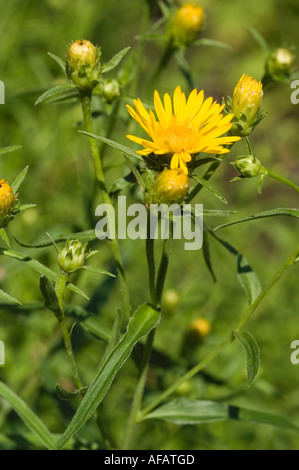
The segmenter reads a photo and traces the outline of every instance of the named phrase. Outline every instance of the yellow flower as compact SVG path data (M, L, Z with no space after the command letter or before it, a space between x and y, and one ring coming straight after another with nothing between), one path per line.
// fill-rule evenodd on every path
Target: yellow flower
M189 4L182 5L176 12L171 22L170 29L170 33L174 40L177 45L183 44L188 44L194 41L198 33L202 27L204 18L204 12L202 7L197 6L193 3L187 3Z
M100 63L101 51L100 47L95 47L89 40L78 40L72 43L71 43L68 49L66 57L66 72L68 77L79 89L87 91L87 90L91 90L99 83L101 75L101 67Z
M10 211L13 207L15 200L15 196L13 191L9 184L3 179L1 179L0 182L0 218L2 218L6 216Z
M126 135L129 139L139 144L143 145L144 149L136 152L144 156L153 153L157 155L171 155L170 165L171 169L181 168L187 174L187 163L191 161L191 156L201 152L211 154L223 154L230 151L223 145L229 145L241 138L234 136L222 137L231 127L232 113L224 117L221 113L224 107L213 101L211 97L205 100L203 91L198 92L194 88L187 100L179 85L175 90L173 97L173 103L168 93L164 94L164 107L157 90L154 94L154 104L158 121L152 111L147 112L140 100L134 100L135 110L127 104L128 111L150 137L151 141L131 135Z
M189 190L189 179L186 173L182 170L178 168L176 169L169 169L165 168L162 173L159 174L156 179L153 186L153 194L154 198L158 203L162 203L181 202L187 194Z
M262 83L253 78L246 74L243 74L241 78L235 88L233 96L232 112L238 119L242 117L242 114L246 116L247 121L253 122L257 116L259 110L262 102L263 92L262 87Z
M96 48L90 41L86 40L77 40L71 43L68 49L66 59L69 66L75 69L82 66L87 64L90 65L94 65L96 62L98 57L98 53Z

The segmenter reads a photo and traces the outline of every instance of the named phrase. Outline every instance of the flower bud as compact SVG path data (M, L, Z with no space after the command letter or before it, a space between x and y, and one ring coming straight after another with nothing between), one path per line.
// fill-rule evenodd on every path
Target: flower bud
M58 257L58 263L60 268L66 273L71 273L77 270L83 266L85 261L85 251L88 244L83 245L80 241L76 240L68 240L65 245L65 246L59 254Z
M100 59L101 53L100 48L94 46L90 41L84 40L77 40L70 45L67 52L66 61L66 72L68 77L76 86L82 90L91 90L98 84L100 77Z
M195 3L189 3L183 5L179 8L177 10L173 17L170 21L168 29L169 35L171 40L175 47L183 47L190 44L195 40L197 35L202 28L204 17L204 13L203 8L195 5Z
M111 78L108 78L103 80L103 82L99 84L96 90L99 94L107 103L111 104L112 102L120 97L120 92L121 90L119 81L115 79Z
M231 111L234 115L233 125L229 132L232 135L248 136L260 120L264 117L260 111L263 96L262 83L254 79L247 74L243 74L234 90L231 108Z
M1 228L5 227L11 218L12 218L14 206L16 198L14 194L13 190L7 182L3 179L1 179L0 182L0 228Z
M203 318L197 318L191 323L190 327L190 331L191 331L196 334L199 338L200 339L202 339L209 335L209 334L211 330L211 325L209 321L207 319Z
M273 81L283 81L289 78L291 74L291 70L295 60L295 56L290 50L283 48L278 48L271 53L267 60L266 65L266 75Z
M263 167L261 163L255 156L251 155L244 157L238 159L234 162L232 164L234 168L238 171L239 171L241 177L244 178L248 178L260 176L263 172Z
M168 204L175 203L180 203L184 199L188 192L190 187L188 175L185 174L183 170L179 168L175 169L169 169L165 168L157 177L153 185L152 192L152 196L153 202L158 203L164 203Z

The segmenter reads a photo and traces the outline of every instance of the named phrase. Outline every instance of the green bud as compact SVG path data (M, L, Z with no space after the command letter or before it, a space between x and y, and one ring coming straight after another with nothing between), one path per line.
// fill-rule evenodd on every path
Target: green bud
M289 50L285 48L278 48L271 53L267 60L266 65L266 75L273 81L283 81L289 78L291 74L293 65L295 60L294 54Z
M77 40L70 45L67 52L66 61L66 72L69 79L80 89L85 91L93 89L99 83L101 72L100 62L101 50L99 47L95 47L90 41L84 40Z
M65 246L58 256L58 263L61 269L66 273L71 273L77 270L83 266L85 261L86 256L85 251L88 244L83 245L80 241L76 240L68 240Z
M232 164L234 168L238 171L239 171L241 179L242 178L249 178L256 177L261 175L263 171L263 167L260 161L253 155L248 155L250 156L243 157L238 159L234 162Z
M107 78L102 81L98 86L96 90L99 94L107 103L111 104L112 102L120 97L120 93L121 89L119 81L115 79L111 78Z

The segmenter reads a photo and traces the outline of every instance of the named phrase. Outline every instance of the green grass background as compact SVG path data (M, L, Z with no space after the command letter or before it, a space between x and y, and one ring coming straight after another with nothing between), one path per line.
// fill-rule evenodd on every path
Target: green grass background
M31 167L19 194L23 203L36 203L37 207L18 216L7 231L25 241L35 241L46 232L53 234L89 229L87 211L92 192L93 170L86 139L76 131L82 127L80 107L76 104L42 104L34 108L34 102L42 92L65 81L60 69L46 52L64 57L69 43L77 38L86 38L101 46L103 61L107 61L123 47L136 45L145 4L142 0L119 1L49 0L38 2L31 0L0 0L0 78L6 86L6 104L0 106L0 147L21 144L23 149L0 157L0 177L11 182L27 163ZM299 367L290 363L290 343L299 337L298 267L294 267L272 290L249 323L248 328L256 338L261 348L261 370L251 389L247 388L243 355L237 344L232 345L210 365L207 371L221 381L222 385L212 384L199 375L180 392L197 399L227 399L229 403L287 416L299 425ZM282 3L277 0L223 1L202 1L206 14L204 36L231 44L232 51L209 47L191 47L187 54L196 86L218 99L232 93L235 84L244 72L261 79L264 68L264 55L246 28L249 24L259 30L273 47L298 44L298 1L288 0ZM175 289L179 297L178 306L165 310L155 344L162 352L180 358L183 338L192 320L203 316L212 323L212 331L203 343L191 351L189 361L198 361L227 335L247 308L246 298L236 278L235 259L212 240L211 249L217 284L213 282L204 264L201 252L184 251L180 242L176 242L165 289ZM56 396L55 383L72 388L70 372L55 319L50 312L42 310L21 314L2 308L0 312L0 339L6 343L6 365L0 369L0 377L32 407L52 432L61 433L68 423L79 402L63 402ZM298 436L287 431L235 422L179 427L157 421L140 425L134 444L137 449L299 449ZM291 105L289 85L274 84L266 92L263 104L268 116L256 129L252 138L254 152L265 166L299 183L298 130L299 106ZM287 257L298 240L298 221L281 217L252 222L223 229L221 234L246 256L264 284ZM245 153L245 144L237 143L212 182L228 200L230 209L238 211L239 218L277 207L297 207L298 195L290 189L267 179L262 194L257 195L255 179L228 183L235 174L228 162ZM136 380L136 366L130 360L122 370L100 408L108 428L119 439L122 434ZM117 283L85 273L78 284L91 298L87 308L111 327L115 313L122 301ZM16 261L1 257L0 287L23 302L42 301L38 286L38 275ZM134 307L149 299L143 241L123 240L121 245ZM73 333L74 350L84 381L90 383L104 348L102 343L89 336L77 324ZM0 448L30 448L24 425L4 402L0 400ZM136 92L138 97L150 102L153 90L150 79L162 53L162 44L149 43L145 46L140 79ZM164 369L160 367L150 369L146 398L148 402L160 389L164 389L185 371L178 367ZM156 84L160 92L172 92L177 85L189 91L175 61L171 61ZM105 156L108 183L127 173L121 154L109 149ZM25 251L56 271L55 249L24 250L13 243L13 249ZM128 117L122 100L118 120L112 138L128 146L125 136ZM97 244L99 252L91 264L107 269L113 269L109 248L103 241ZM80 433L79 446L86 445L84 440L97 443L99 439L94 423L89 423ZM197 200L207 209L225 209L223 205L203 190ZM104 115L95 121L98 134L106 133L107 119ZM86 307L84 299L74 296L71 301ZM153 15L158 20L159 10L155 7ZM215 219L215 225L226 221Z

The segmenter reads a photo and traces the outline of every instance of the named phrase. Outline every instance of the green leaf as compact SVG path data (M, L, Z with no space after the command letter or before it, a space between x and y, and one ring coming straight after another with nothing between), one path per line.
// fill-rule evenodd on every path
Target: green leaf
M37 207L37 205L35 204L25 204L21 205L16 209L20 212L33 208Z
M203 254L206 265L211 274L214 281L215 283L216 281L216 276L215 276L211 261L210 247L209 240L209 232L204 226L203 231Z
M67 92L77 87L74 86L76 85L70 84L67 84L63 85L59 85L52 88L48 90L44 93L36 100L35 105L35 106L51 97L55 96L59 94Z
M0 394L11 406L14 410L20 417L26 425L38 438L41 443L48 449L53 448L55 441L54 437L43 423L33 411L29 408L25 402L10 389L7 385L0 381Z
M239 224L245 222L259 219L264 218L276 216L289 216L297 218L299 218L299 209L291 208L279 208L271 210L270 210L255 214L249 217L217 226L214 230L215 231L221 228L227 227L233 225Z
M52 59L56 61L63 71L64 73L65 76L66 74L66 65L65 61L64 61L57 56L49 52L48 53L48 54Z
M124 157L131 171L135 177L140 188L143 193L146 189L146 185L138 169L127 155L124 155Z
M203 178L197 175L194 175L191 177L199 183L212 194L217 198L223 202L223 203L227 204L227 202L225 198L206 180Z
M9 248L10 246L10 242L6 232L4 228L1 228L0 231L0 237L5 243Z
M55 446L55 449L61 449L65 444L86 422L93 414L103 399L116 375L124 363L128 358L134 346L141 338L149 333L159 322L160 314L149 305L142 305L136 310L129 323L127 331L118 343L113 349L98 371L87 392L79 406L71 422Z
M67 286L68 289L76 293L81 296L87 300L90 300L88 296L83 292L85 291L83 291L73 284L72 283L68 283Z
M262 289L259 279L256 273L254 272L246 258L240 253L231 245L227 242L221 238L212 231L210 231L210 234L227 249L230 253L234 255L237 261L237 275L238 279L246 294L249 304L252 304L259 295L261 293Z
M29 166L26 166L20 173L14 181L11 186L15 194L18 190L26 176L27 172L29 168Z
M87 271L92 272L109 276L114 278L117 277L113 274L109 272L102 269L91 266L81 266L83 267L79 268Z
M143 420L152 419L162 419L173 423L182 425L193 424L200 424L218 421L235 420L263 425L268 425L292 431L299 432L299 428L291 423L288 419L272 414L238 407L218 402L208 401L200 401L184 398L179 398L171 401L157 409L151 413L143 417Z
M203 216L206 217L226 217L235 215L239 212L238 211L228 210L209 210L203 209Z
M255 339L251 333L244 331L240 333L240 334L234 331L233 336L238 340L241 345L245 355L247 370L247 383L248 387L250 387L258 372L260 364L260 352L259 347Z
M23 147L20 145L15 145L13 146L5 147L1 149L0 150L0 155L2 155L7 153L12 152L21 148Z
M112 147L120 151L125 154L129 155L139 160L143 161L142 157L140 156L135 152L129 148L123 145L111 140L104 137L89 133L85 131L77 131L80 133L84 134L97 140L103 142Z
M115 68L122 60L128 52L130 49L130 47L126 47L115 55L111 60L103 65L101 69L101 73L103 73L103 74Z
M263 36L254 28L251 26L247 26L247 29L251 34L256 41L257 43L266 54L268 54L271 52L271 48L270 47Z
M215 40L207 38L202 38L197 40L193 43L193 44L197 46L207 46L216 47L228 50L232 50L233 49L232 46L220 41Z
M74 233L66 235L62 235L54 237L52 237L55 242L55 243L59 243L67 241L69 239L74 239L78 240L82 242L86 242L95 240L96 238L95 230L93 229L94 230L90 230L82 232ZM48 238L43 241L34 244L34 243L29 244L22 241L14 234L13 235L16 241L20 246L28 248L42 248L47 247L52 245L52 241Z
M4 300L12 303L15 304L21 305L21 302L16 299L8 294L2 290L0 288L0 298Z

